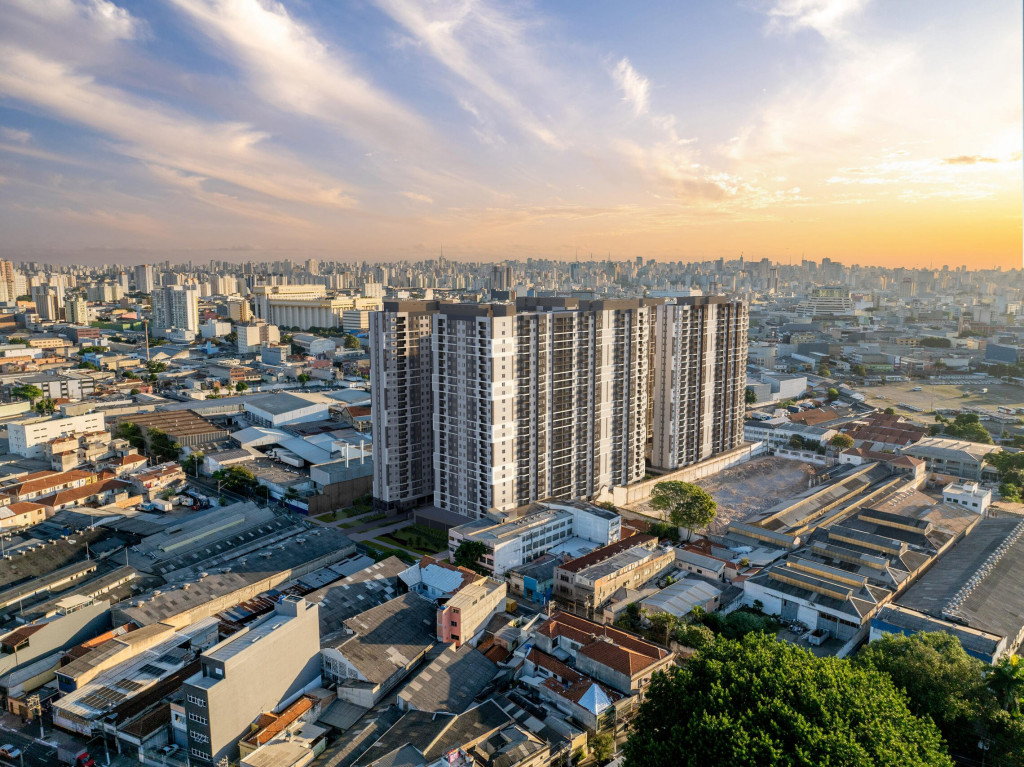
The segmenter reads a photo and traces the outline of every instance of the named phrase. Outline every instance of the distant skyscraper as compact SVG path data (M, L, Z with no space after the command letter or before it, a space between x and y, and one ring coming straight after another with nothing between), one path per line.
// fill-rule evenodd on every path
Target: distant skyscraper
M189 330L198 334L199 330L198 301L199 291L193 286L174 285L155 290L152 295L153 330L162 331L172 328Z
M16 285L16 274L11 261L7 260L0 260L0 301L7 302L14 302L18 296Z
M439 309L436 301L386 301L382 311L370 314L371 396L371 417L374 447L373 475L373 494L377 505L387 510L409 508L433 499L434 477L433 461L432 316Z
M74 325L85 326L89 324L89 316L88 305L84 297L78 295L74 295L67 300L65 306L66 320L69 324Z
M705 296L681 298L656 307L654 322L653 376L652 465L665 469L674 469L696 463L742 444L746 378L748 310L743 302Z
M492 269L491 286L492 290L507 291L512 289L512 270L510 266L504 265L494 265Z
M36 312L40 320L51 321L59 319L59 309L61 308L58 304L56 291L48 285L41 285L31 287L31 297L36 306Z
M151 266L144 264L140 264L135 267L134 274L136 290L147 294L152 293L154 286L153 271Z

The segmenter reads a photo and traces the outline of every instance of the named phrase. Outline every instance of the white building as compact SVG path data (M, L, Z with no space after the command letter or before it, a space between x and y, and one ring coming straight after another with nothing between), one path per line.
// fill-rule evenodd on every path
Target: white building
M134 269L134 275L136 290L145 293L152 293L154 287L153 270L151 266L146 264L139 264Z
M965 482L961 483L950 483L943 488L943 502L962 506L983 515L991 504L992 492L983 488L976 482Z
M328 297L324 285L273 285L269 286L257 286L254 290L256 316L272 324L289 327L306 328L316 327L333 328L342 327L344 311L354 309L374 311L381 309L380 298L340 297Z
M516 304L441 304L433 319L434 504L475 519L490 510L509 511L539 499L590 499L607 489L640 480L645 472L649 321L649 307L639 300L583 301L571 298L519 299Z
M90 323L90 314L87 301L81 295L75 295L67 300L65 307L65 315L67 323L73 325L85 326Z
M258 354L263 346L277 345L280 341L279 327L260 321L256 321L244 324L238 324L234 326L236 333L236 347L239 354Z
M199 292L195 286L174 285L153 291L152 298L153 330L161 332L174 328L188 330L195 334L199 334L199 323L198 304Z
M333 354L336 348L336 344L333 339L320 337L312 334L301 333L297 333L292 336L292 343L303 349L305 353L314 356Z
M571 551L574 556L585 550L592 550L619 540L621 535L621 517L616 513L588 503L576 502L564 503L544 502L531 507L521 516L495 514L449 529L449 552L452 560L456 550L462 542L468 540L482 543L488 551L479 563L497 577L554 549L561 547Z
M229 321L210 319L201 325L200 329L202 337L208 339L224 337L231 332L232 326Z
M651 462L655 466L671 470L699 462L737 447L742 443L746 380L748 313L745 303L718 297L701 296L678 299L655 307L654 324L652 446Z
M43 455L43 444L60 437L77 436L88 433L101 432L105 430L105 417L103 413L90 413L83 415L58 418L40 418L25 422L8 424L9 448L11 452L30 458L37 458Z

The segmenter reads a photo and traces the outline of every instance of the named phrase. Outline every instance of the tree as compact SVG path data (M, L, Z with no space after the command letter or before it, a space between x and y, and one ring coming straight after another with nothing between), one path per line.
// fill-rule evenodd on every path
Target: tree
M826 765L852 767L953 767L936 727L929 719L915 717L908 708L906 697L884 673L837 658L817 658L805 650L756 632L738 641L719 639L688 661L685 667L654 675L624 748L626 767L706 767L713 764L740 767Z
M888 407L884 409L883 413L887 415L895 415L895 411L893 407Z
M589 749L598 764L604 764L610 760L614 752L614 748L615 744L613 736L608 731L597 733L590 738L588 743Z
M236 392L241 393L245 392L249 388L247 383L241 381L236 384L235 388Z
M839 433L833 436L830 441L831 446L840 451L854 447L854 439L846 434Z
M297 376L297 380L305 386L311 379L310 374L302 373Z
M806 446L805 441L803 437L799 435L793 435L789 440L788 444L791 449L800 450L804 449Z
M186 473L192 473L198 477L199 475L199 469L203 462L206 455L201 451L194 451L183 461L183 467Z
M867 371L866 367L862 364L856 364L851 367L851 371L854 375L862 377L867 375Z
M127 440L134 448L141 451L145 448L145 440L142 435L140 427L129 421L122 421L116 426L115 435L118 438Z
M678 527L685 527L690 531L708 526L715 518L717 505L713 498L705 491L692 483L677 481L658 482L653 489L649 503L652 508L667 512L668 521Z
M361 343L358 338L353 335L347 335L344 340L344 347L348 349L352 349L357 350L361 349Z
M830 368L823 366L818 369L818 374L823 377L831 377L832 374Z
M712 645L715 640L715 635L709 628L703 625L694 623L681 625L677 630L676 635L676 641L682 645L699 651Z
M747 388L745 391L745 404L750 405L755 404L758 400L757 394L753 389Z
M150 452L155 459L162 462L177 460L181 449L181 445L171 439L171 437L161 430L157 428L150 428L147 434Z
M919 345L923 347L934 348L950 348L952 344L950 339L942 337L926 337L920 340Z
M1002 708L1015 716L1020 713L1020 700L1024 693L1024 665L1019 656L1014 655L1009 657L1005 657L994 667L989 672L986 678L987 685L995 694Z
M35 410L41 414L52 414L56 409L56 402L50 398L44 398L35 403Z
M979 738L989 745L988 763L994 765L1024 765L1024 717L1004 709L1001 704L1011 702L1002 694L1005 689L996 679L1004 666L1013 667L1013 658L1005 659L1002 664L992 667L968 655L955 637L942 631L911 636L886 635L863 648L854 659L855 664L885 672L907 695L911 712L919 717L929 716L935 722L953 754L976 755Z
M33 407L36 400L40 399L43 395L43 391L37 386L29 384L25 384L12 388L11 392L12 396L22 399L27 399Z
M838 399L840 395L839 391L834 388L829 388L826 394L827 398L830 402Z
M656 612L647 616L650 626L649 639L660 643L667 646L671 637L678 628L678 619L672 614L665 612Z
M469 540L463 540L456 549L454 553L453 561L455 565L468 568L483 574L487 572L479 563L486 555L487 551L486 547L482 542Z

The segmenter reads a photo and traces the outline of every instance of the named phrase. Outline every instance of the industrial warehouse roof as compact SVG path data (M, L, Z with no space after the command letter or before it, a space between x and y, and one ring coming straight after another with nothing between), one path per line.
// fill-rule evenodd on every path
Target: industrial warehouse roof
M318 589L306 595L306 600L319 605L320 634L325 644L332 633L341 629L344 621L398 596L398 576L409 567L393 555L383 560L358 571L336 582Z
M657 593L641 601L642 605L650 612L664 612L678 617L682 617L690 613L695 606L704 607L707 603L720 595L722 590L707 582L693 578L684 578L668 586Z
M493 680L498 671L498 666L469 644L465 644L456 649L454 645L449 645L425 668L399 692L399 697L410 708L423 711L462 713Z
M952 460L982 461L988 454L1001 450L998 446L984 444L962 440L933 437L926 437L911 446L904 449L905 453L913 456L936 457Z
M936 618L946 618L982 631L1014 638L1024 627L1024 521L1017 517L981 519L974 531L942 556L916 584L897 600L897 604Z
M257 409L272 415L283 415L292 411L315 407L325 407L332 403L330 399L316 395L305 394L301 395L289 393L274 393L249 397L245 402L246 409Z
M118 423L129 422L146 429L158 429L177 439L184 436L208 434L218 432L227 432L224 428L216 426L200 416L192 410L177 410L179 411L144 413L137 413L117 418Z
M357 633L337 645L338 650L370 683L381 684L435 644L437 611L434 603L413 593L407 593L344 621L345 627Z

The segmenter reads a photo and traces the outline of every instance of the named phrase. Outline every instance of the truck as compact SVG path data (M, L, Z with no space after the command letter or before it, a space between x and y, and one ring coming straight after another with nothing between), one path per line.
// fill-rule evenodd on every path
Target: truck
M70 765L73 767L95 767L95 761L90 755L87 749L80 744L74 742L64 743L58 743L58 759L61 764Z
M173 504L168 500L157 498L151 500L151 504L154 509L159 511L168 512L173 509Z

